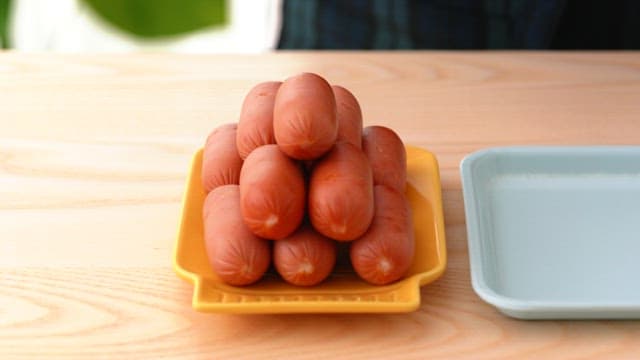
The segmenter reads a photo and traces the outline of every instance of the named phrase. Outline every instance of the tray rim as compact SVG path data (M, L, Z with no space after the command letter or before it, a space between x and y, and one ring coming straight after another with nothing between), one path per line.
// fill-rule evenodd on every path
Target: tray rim
M542 156L565 155L599 155L606 154L612 156L623 154L640 156L640 145L513 145L492 147L478 150L469 154L463 158L460 164L460 170L463 193L472 288L481 299L508 316L521 319L625 319L640 318L640 303L631 301L606 302L588 301L526 300L501 294L488 285L483 272L483 259L480 248L483 241L478 218L478 200L474 186L473 168L479 160L497 154L537 154Z
M194 289L191 302L194 309L198 311L212 313L260 314L307 313L402 313L414 311L421 305L420 287L437 280L445 271L447 264L447 252L439 165L434 154L427 150L416 146L406 145L408 163L410 159L409 152L414 153L412 160L424 161L429 163L426 167L433 170L431 180L435 197L432 201L436 246L438 253L438 264L428 271L417 273L398 282L383 286L376 287L381 291L396 289L409 289L412 294L408 301L389 301L382 304L378 302L342 301L289 301L269 302L268 308L261 302L226 303L222 302L205 302L201 301L204 280L201 275L187 270L180 262L179 257L182 234L186 219L185 213L189 199L189 194L194 174L192 170L202 155L203 149L199 149L192 155L181 204L180 220L172 253L172 266L179 277L192 285ZM224 288L234 288L225 284L220 284Z

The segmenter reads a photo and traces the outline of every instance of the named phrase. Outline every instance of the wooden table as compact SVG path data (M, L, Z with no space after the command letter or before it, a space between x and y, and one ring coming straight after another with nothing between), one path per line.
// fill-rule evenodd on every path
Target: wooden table
M515 144L637 144L640 140L640 53L462 53L440 52L388 53L299 53L252 56L105 55L65 56L0 53L0 359L181 358L296 358L319 359L348 358L552 358L638 358L640 354L640 321L518 321L503 316L476 296L470 285L464 213L458 164L466 154L485 147ZM283 78L301 71L314 71L353 90L363 106L366 125L381 124L395 128L406 142L432 150L440 160L449 260L445 276L422 290L423 303L418 312L399 315L270 315L250 316L201 314L191 310L191 286L177 278L171 267L171 254L177 228L184 183L190 157L215 125L236 120L244 93L258 81Z

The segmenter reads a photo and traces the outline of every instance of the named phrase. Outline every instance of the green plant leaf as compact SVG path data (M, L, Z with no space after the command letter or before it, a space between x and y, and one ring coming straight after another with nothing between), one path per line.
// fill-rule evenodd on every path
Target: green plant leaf
M224 24L226 20L226 0L81 0L102 19L116 27L135 36L145 38L156 38L176 36L204 28Z
M9 48L8 25L9 12L10 4L10 0L0 0L0 44L2 48Z

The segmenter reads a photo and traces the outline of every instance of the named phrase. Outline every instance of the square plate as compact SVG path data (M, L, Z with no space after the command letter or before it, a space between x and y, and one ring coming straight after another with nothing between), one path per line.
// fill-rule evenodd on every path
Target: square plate
M509 316L528 319L640 318L640 147L541 147L496 148L483 150L467 156L461 165L472 281L473 288L481 298Z
M277 274L269 273L258 283L245 287L235 287L224 284L211 269L206 254L203 236L202 208L205 195L201 183L202 149L194 155L183 204L182 217L174 254L174 269L180 277L194 285L192 305L197 311L225 313L362 313L407 312L417 309L420 304L420 287L437 279L444 271L446 264L446 251L440 182L438 166L435 156L429 152L415 147L407 147L408 180L406 193L413 211L416 245L416 254L407 277L395 283L383 286L375 286L361 281L353 271L336 272L320 285L307 288L290 285L281 280Z

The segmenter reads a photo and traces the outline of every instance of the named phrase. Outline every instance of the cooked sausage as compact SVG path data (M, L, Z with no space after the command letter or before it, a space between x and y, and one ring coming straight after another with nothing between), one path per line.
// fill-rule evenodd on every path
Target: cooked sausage
M362 114L360 106L354 95L348 90L340 86L334 85L332 88L336 103L336 112L338 127L337 141L344 141L349 142L361 149L362 137Z
M209 261L214 271L222 281L228 284L241 286L250 284L259 280L269 267L271 256L269 242L256 236L247 228L242 219L240 211L240 194L238 185L225 185L216 188L207 195L204 205L204 231L205 245Z
M404 144L398 135L392 130L388 128L380 126L369 126L363 130L363 150L370 162L372 168L374 184L379 185L386 185L404 193L406 184L407 173L406 170L406 152Z
M315 164L310 176L308 202L309 217L315 229L324 235L336 240L347 241L356 239L366 231L372 221L374 210L372 173L368 160L362 151L350 143L342 142L336 144L328 154Z
M266 145L253 150L246 159L242 168L240 176L240 196L243 219L252 232L258 236L270 239L280 239L290 235L300 224L304 215L305 203L305 184L302 170L300 164L289 158L279 150L278 145Z
M396 190L384 185L375 185L374 190L376 206L374 219L368 231L360 238L351 243L350 256L353 267L359 276L368 282L378 285L388 284L399 279L404 276L411 265L414 255L414 232L409 204L404 195Z
M274 107L274 133L277 144L285 154L293 158L303 160L310 160L318 158L330 149L336 141L338 128L336 117L336 106L334 96L330 85L321 77L315 74L304 73L285 80L277 92Z
M286 281L294 285L301 286L311 286L319 283L329 276L336 262L336 245L334 241L318 233L310 225L303 225L295 232L287 238L274 242L273 247L273 259L276 270L282 277Z
M202 170L202 183L206 193L219 186L239 183L239 176L242 165L242 159L239 157L236 146L236 124L224 124L213 130L208 137L203 151Z
M238 124L236 143L240 157L244 160L252 150L260 146L270 144L275 144L275 140L273 132L273 113L275 98L277 92L282 82L263 82L252 88L246 96L243 102Z

